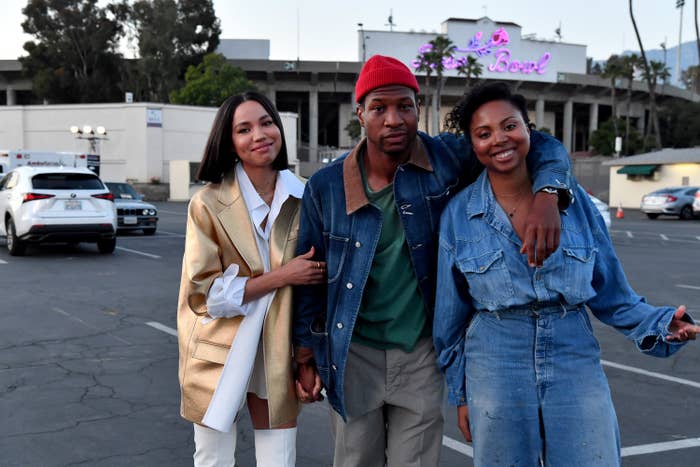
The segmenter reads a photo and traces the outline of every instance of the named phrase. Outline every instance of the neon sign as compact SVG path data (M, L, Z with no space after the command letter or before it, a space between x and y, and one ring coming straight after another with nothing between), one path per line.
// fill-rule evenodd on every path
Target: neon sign
M480 58L490 55L494 56L495 62L487 66L488 71L502 73L544 74L551 59L551 53L546 52L536 61L517 60L512 58L510 50L506 47L510 42L509 36L506 30L501 27L492 34L488 40L482 42L483 32L477 32L471 39L466 48L455 47L454 51L465 55L461 57L449 56L443 57L442 62L444 68L450 70L465 66L467 62L466 55L473 53ZM432 44L425 44L419 48L419 52L422 56L432 50ZM410 63L417 70L421 64L421 60L415 59ZM431 68L436 68L436 64L430 64Z

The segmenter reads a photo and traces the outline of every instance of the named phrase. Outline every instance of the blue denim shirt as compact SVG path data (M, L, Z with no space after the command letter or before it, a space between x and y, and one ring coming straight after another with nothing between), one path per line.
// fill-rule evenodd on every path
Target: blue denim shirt
M653 307L631 289L614 250L602 217L579 185L574 192L575 202L561 215L561 235L559 249L546 260L541 268L528 267L526 256L519 253L522 243L514 231L506 214L495 199L487 174L483 172L476 182L455 196L446 208L441 218L437 276L441 291L437 297L433 333L440 368L446 373L449 403L463 405L466 397L464 348L466 329L474 313L480 311L502 311L507 314L509 308L527 306L538 302L559 303L566 308L589 306L594 315L603 322L614 327L636 343L638 349L647 354L664 357L671 355L683 345L665 340L675 309L670 307Z
M327 286L300 286L295 289L295 311L293 327L293 341L297 348L313 349L316 365L325 386L329 402L340 415L345 417L343 384L345 364L356 319L382 225L381 211L367 200L357 162L364 152L364 141L352 151L314 174L306 185L302 203L297 252L301 254L315 247L315 260L326 261L328 278ZM394 193L396 205L405 233L414 272L431 322L434 307L437 255L437 234L439 221L443 208L456 192L475 179L483 169L465 139L449 134L432 137L419 132L409 161L399 166L394 177ZM531 172L536 174L534 190L547 186L565 188L570 172L568 156L562 145L552 137L533 131L531 137Z

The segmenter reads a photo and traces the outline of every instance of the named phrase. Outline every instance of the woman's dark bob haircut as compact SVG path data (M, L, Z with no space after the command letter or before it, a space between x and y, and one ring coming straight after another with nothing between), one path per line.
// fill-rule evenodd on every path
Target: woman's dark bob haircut
M272 163L272 168L279 171L288 168L288 161L287 148L281 119L273 104L265 95L252 91L251 91L229 97L221 106L216 114L200 165L196 176L197 180L220 183L224 175L233 169L238 159L233 146L233 116L238 106L247 101L254 101L260 104L270 116L280 132L281 138L281 147L279 153Z
M477 86L461 99L446 118L446 125L451 132L463 133L468 139L470 136L470 126L472 117L479 107L489 102L496 101L506 101L513 105L521 114L526 125L530 126L530 122L528 117L526 101L522 95L512 93L509 86L502 82L495 82L493 83L485 83Z

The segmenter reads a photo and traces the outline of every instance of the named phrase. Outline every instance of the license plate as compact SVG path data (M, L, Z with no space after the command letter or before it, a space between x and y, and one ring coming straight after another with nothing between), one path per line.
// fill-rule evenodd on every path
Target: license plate
M80 210L82 209L82 205L80 200L69 200L65 201L65 209L68 210Z
M124 218L124 222L122 222L126 225L134 225L138 223L138 220L136 216L125 216Z

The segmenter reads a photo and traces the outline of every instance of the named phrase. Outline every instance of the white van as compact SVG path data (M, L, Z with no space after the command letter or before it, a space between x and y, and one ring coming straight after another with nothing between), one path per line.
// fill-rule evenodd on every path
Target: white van
M15 168L23 166L40 167L59 167L88 168L88 160L93 158L86 154L70 152L56 152L42 151L20 150L0 150L0 175L7 173Z

